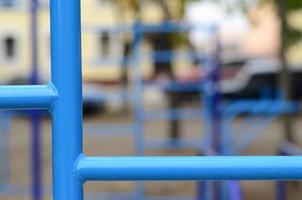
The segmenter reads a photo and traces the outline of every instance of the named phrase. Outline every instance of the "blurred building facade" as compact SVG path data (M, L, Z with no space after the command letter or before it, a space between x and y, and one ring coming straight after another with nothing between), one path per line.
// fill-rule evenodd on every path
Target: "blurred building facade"
M31 70L31 48L30 5L30 0L0 0L0 49L0 64L1 84L6 83L21 82L29 77ZM118 55L120 51L120 39L119 35L114 35L103 32L87 32L83 29L83 78L88 80L96 78L99 74L105 77L110 77L110 70L100 73L100 68L98 69L92 64L88 66L88 61L93 59L115 53ZM40 0L38 14L38 59L39 70L41 79L45 81L49 80L50 74L50 31L49 4L49 0ZM110 1L102 0L90 0L88 1L82 1L82 23L88 25L97 26L101 24L108 25L112 25L117 24L117 19L115 7Z
M119 67L122 63L122 58L124 45L124 41L132 35L120 33L113 33L97 30L101 26L112 26L133 23L136 18L134 10L128 5L127 1L97 0L91 0L87 1L81 1L82 7L82 39L83 71L83 77L84 81L93 82L109 82L116 81L120 78L121 71ZM31 66L31 39L30 16L30 0L0 0L0 72L1 76L0 83L3 84L24 82L30 76ZM38 59L40 76L42 81L48 81L50 77L50 37L49 0L39 0L38 23ZM146 0L140 5L141 13L141 18L144 22L153 23L160 22L163 18L163 13L158 4L150 0ZM148 75L151 71L150 62L144 62L144 72ZM169 1L169 6L176 9L179 1ZM150 48L146 42L143 48L148 54ZM177 11L172 15L177 15Z
M83 77L84 81L91 82L115 82L119 80L122 72L121 67L125 41L131 39L131 35L126 33L113 33L98 29L101 26L130 25L137 19L137 11L128 3L132 1L96 0L80 1L82 2L82 35ZM22 80L30 76L31 61L30 0L0 0L0 83L5 84ZM273 9L270 7L254 10L251 15L251 19L256 24L249 29L246 33L241 36L230 34L227 37L226 43L232 42L238 48L235 52L242 52L247 56L277 56L279 44L278 21ZM38 25L38 37L37 39L39 47L38 55L40 76L43 81L49 80L50 74L50 63L49 0L39 0ZM140 6L140 20L147 23L159 23L165 18L167 14L158 2L150 0L143 0ZM147 77L152 73L152 49L150 43L145 41L142 48L143 55L147 58L141 65L143 66L143 71ZM182 1L170 0L165 1L169 7L170 14L172 20L183 20L184 15ZM193 64L187 61L183 60L176 57L173 61L173 66L177 74L183 74ZM297 44L289 53L290 60L299 62L301 58L300 54L301 44ZM296 13L289 17L292 25L299 26L302 20L301 14ZM183 50L181 46L177 51Z

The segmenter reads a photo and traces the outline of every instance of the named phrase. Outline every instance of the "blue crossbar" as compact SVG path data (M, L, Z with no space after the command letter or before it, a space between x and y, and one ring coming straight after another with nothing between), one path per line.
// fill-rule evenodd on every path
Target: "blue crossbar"
M196 157L89 157L84 155L82 149L82 90L81 67L81 40L80 17L80 0L51 0L51 37L52 83L47 86L4 86L0 88L0 108L5 109L31 109L42 108L49 109L52 115L53 145L52 157L53 161L53 194L54 200L83 200L83 185L85 181L96 180L191 180L257 180L261 179L272 180L302 179L302 157Z
M276 157L278 156L264 157L240 156L234 157L160 157L89 157L81 156L77 162L75 168L75 174L81 181L94 180L124 180L128 181L139 180L149 180L153 181L164 180L246 180L260 180L264 179L269 180L298 179L302 179L302 157Z
M56 90L52 84L47 85L17 86L0 86L0 107L3 109L48 109L50 108L52 103L57 97L58 96Z
M108 32L114 34L114 33L127 32L132 32L134 28L136 32L141 34L150 33L156 33L160 32L165 33L187 32L192 29L197 30L211 30L216 29L215 25L211 24L212 23L206 24L192 24L179 22L167 21L158 25L158 23L154 24L142 24L138 26L131 24L122 25L116 26L117 25L111 26L97 26L97 27L89 25L83 27L85 31L96 32Z

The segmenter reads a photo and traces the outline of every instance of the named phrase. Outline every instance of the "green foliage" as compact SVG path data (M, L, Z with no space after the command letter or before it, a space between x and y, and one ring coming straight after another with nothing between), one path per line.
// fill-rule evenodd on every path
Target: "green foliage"
M298 30L292 28L291 27L288 31L286 38L285 42L286 40L285 47L286 45L286 49L287 49L291 47L301 40L302 38L302 32Z
M297 10L302 9L302 1L300 0L287 0L287 8L289 12ZM278 0L274 0L276 1Z
M302 9L302 1L300 0L286 0L286 4L283 4L283 7L280 3L280 0L274 0L274 2L277 6L279 10L283 11L285 14L285 16L287 16L291 13L295 11L300 10ZM299 41L302 39L302 33L301 31L289 26L288 25L287 30L284 36L285 38L285 48L287 49L294 45Z

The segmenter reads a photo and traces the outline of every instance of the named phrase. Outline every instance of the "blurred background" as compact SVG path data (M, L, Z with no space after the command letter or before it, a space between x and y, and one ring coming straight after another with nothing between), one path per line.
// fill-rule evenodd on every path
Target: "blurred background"
M110 156L143 155L192 155L196 156L225 155L301 155L302 151L298 145L302 145L300 102L302 95L302 0L86 0L81 2L82 8L82 61L83 83L83 107L84 117L83 124L84 150L87 155ZM48 111L1 111L0 116L0 200L43 200L52 199L51 142L51 122ZM50 2L46 0L0 0L0 85L47 84L51 79L51 69ZM113 200L117 199L142 200L146 199L201 200L252 200L257 199L298 200L302 194L301 182L257 181L236 181L210 182L90 182L85 184L85 200Z

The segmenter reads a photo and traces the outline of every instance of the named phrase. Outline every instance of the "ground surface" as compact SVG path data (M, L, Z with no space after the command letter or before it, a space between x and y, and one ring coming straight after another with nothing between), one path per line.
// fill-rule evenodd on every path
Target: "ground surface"
M10 146L10 154L11 158L10 163L1 159L0 165L9 163L11 167L10 173L12 183L18 186L27 187L30 181L30 161L29 152L30 136L28 119L18 117L13 119L9 142ZM134 150L133 145L134 139L130 136L98 136L88 135L84 141L84 148L86 153L90 155L132 155ZM277 119L269 127L264 130L263 134L254 141L249 148L242 153L244 155L275 155L277 151L277 147L282 143L282 127L279 119ZM192 182L166 182L162 183L156 182L146 183L146 195L154 197L162 195L172 195L176 196L193 195L196 193L196 183ZM275 198L274 189L275 183L266 181L246 181L242 183L244 200L272 200ZM42 136L43 144L43 148L42 152L43 158L43 181L45 186L50 190L51 186L51 140L50 121L47 119L43 119L42 128L43 132ZM109 182L107 183L87 183L85 186L85 192L131 192L134 185L128 182ZM106 115L85 118L85 122L94 124L110 122L123 123L131 122L131 116L123 114L110 114ZM149 138L165 138L167 131L166 123L162 121L154 121L145 124L145 135ZM183 137L194 137L199 140L201 125L200 121L188 121L182 123L182 127ZM147 154L152 155L198 155L196 151L188 149L187 150L177 151L168 150L148 151ZM290 199L295 200L302 199L302 187L298 184L292 184L289 191ZM302 136L301 131L302 117L296 117L295 122L296 137L300 144L302 144ZM22 193L18 196L11 197L7 196L0 196L0 200L24 200L31 199L26 195ZM94 198L90 198L87 194L85 199L114 199L109 197L104 197L98 196ZM235 133L235 140L244 133L244 129L239 133ZM244 117L237 119L234 125L238 124ZM51 199L51 195L45 195L45 199ZM128 199L124 197L119 199Z

